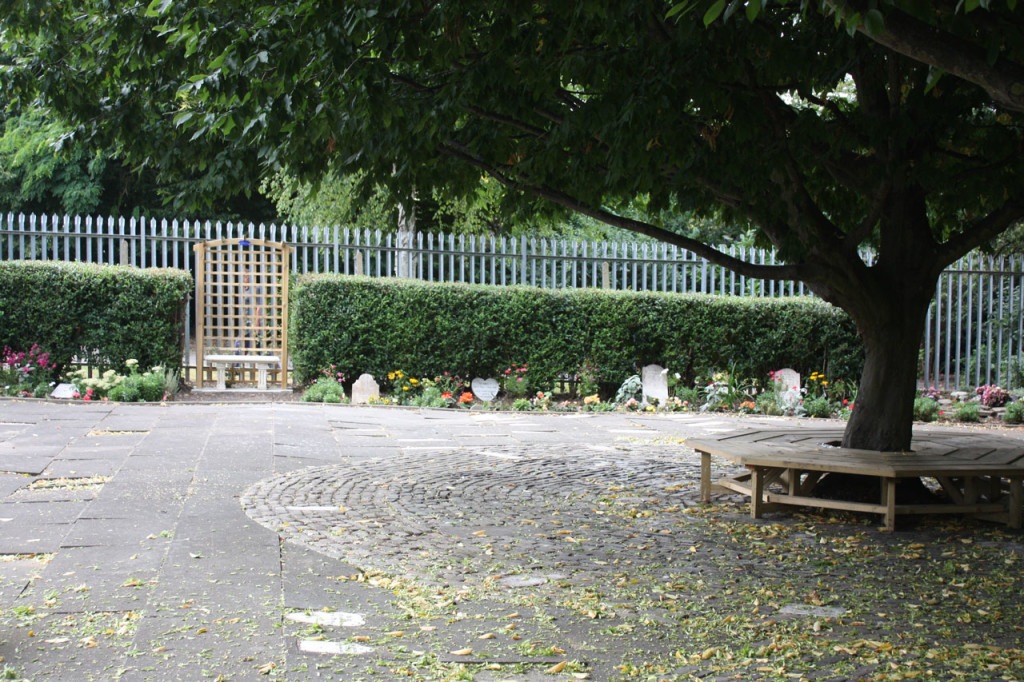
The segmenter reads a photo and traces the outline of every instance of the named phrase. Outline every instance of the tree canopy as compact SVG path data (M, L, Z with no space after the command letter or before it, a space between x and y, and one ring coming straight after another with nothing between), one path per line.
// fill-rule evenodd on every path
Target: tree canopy
M686 248L748 276L799 279L852 316L864 338L867 356L858 405L845 441L862 447L897 448L909 445L917 355L928 302L941 269L1024 217L1021 112L965 75L937 77L931 64L885 45L870 12L848 32L815 3L693 2L698 11L676 11L665 0L546 2L471 0L361 0L325 5L307 0L286 5L256 0L212 4L195 0L155 0L147 5L78 0L57 6L28 3L1 21L13 66L2 73L7 91L24 100L40 96L81 123L81 134L100 139L131 140L134 158L159 169L189 168L202 173L203 192L254 182L283 168L310 179L329 171L354 172L401 195L436 190L458 196L474 192L482 172L503 184L526 211L555 205ZM695 239L613 210L643 195L652 213L672 205L706 214L717 211L754 225L779 251L785 264L773 266L741 262ZM962 13L938 2L934 26L966 35L983 31L997 44L993 71L1021 53L1023 42L1013 8ZM896 31L895 17L909 2L881 2L885 30ZM756 5L758 10L729 18L711 9Z

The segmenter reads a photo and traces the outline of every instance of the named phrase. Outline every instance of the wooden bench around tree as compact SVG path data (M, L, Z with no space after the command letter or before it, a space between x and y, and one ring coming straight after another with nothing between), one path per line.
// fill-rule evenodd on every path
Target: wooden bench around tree
M750 496L750 516L758 518L765 512L791 505L876 513L884 516L884 528L893 531L898 514L966 514L1020 528L1024 503L1024 441L975 433L931 432L914 439L911 452L879 452L829 446L842 437L842 430L789 430L753 430L712 439L686 439L685 444L701 454L701 499L710 501L713 486ZM864 475L880 480L878 503L814 497L816 486L830 473ZM909 478L934 478L949 499L949 504L897 504L897 481ZM748 472L712 482L712 456L720 457L746 468Z

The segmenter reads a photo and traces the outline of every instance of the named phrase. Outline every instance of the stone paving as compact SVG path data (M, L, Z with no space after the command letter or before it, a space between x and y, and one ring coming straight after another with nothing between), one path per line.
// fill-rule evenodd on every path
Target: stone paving
M677 486L676 502L692 505L697 476L693 454L672 441L738 427L736 419L689 416L509 414L310 405L293 403L126 405L0 400L0 556L0 609L24 625L0 634L0 656L12 672L33 679L226 679L316 679L334 644L310 644L287 614L355 604L362 623L378 624L397 615L386 594L364 583L328 579L375 569L401 574L423 571L426 580L454 579L453 559L459 559L463 580L481 545L498 538L528 565L544 565L549 576L573 574L645 545L670 553L672 542L655 528L632 530L620 519L599 534L592 528L575 537L544 512L557 502L574 522L612 485ZM449 570L436 571L440 556Z
M615 413L560 415L332 406L290 403L127 405L4 400L0 402L0 607L6 627L0 634L1 662L14 677L65 680L420 679L416 671L466 663L482 665L474 680L616 679L621 661L672 651L680 642L671 634L680 621L657 607L624 619L629 603L611 607L585 595L638 569L692 578L712 594L694 607L715 608L717 578L685 560L699 542L700 514L684 525L677 520L697 505L699 459L678 440L754 426L810 424L799 420ZM595 634L642 621L642 630L595 649ZM585 661L585 672L547 673L566 660ZM754 564L737 556L737 571ZM568 594L584 595L584 602L570 603Z

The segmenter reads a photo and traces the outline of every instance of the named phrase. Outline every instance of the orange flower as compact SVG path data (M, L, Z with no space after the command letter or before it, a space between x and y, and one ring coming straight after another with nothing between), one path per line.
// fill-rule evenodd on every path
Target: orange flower
M459 403L465 403L472 402L474 398L472 392L465 392L460 395L459 399Z

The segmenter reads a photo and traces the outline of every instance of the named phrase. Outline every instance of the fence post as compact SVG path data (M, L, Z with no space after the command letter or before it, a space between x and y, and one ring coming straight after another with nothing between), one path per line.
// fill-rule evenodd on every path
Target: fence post
M527 280L528 267L527 264L527 238L524 233L520 238L520 253L521 257L520 276L520 284L525 284Z

